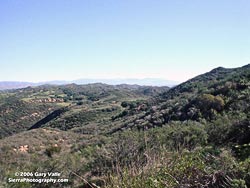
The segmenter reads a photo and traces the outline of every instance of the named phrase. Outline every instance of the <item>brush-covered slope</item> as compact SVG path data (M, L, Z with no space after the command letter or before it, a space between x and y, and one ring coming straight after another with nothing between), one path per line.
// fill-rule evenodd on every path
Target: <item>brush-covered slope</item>
M171 121L175 121L179 120L183 121L188 120L193 120L201 122L204 121L212 121L218 118L216 117L224 116L238 121L250 118L249 117L250 107L250 64L242 67L233 69L228 69L220 67L202 75L198 76L167 91L159 95L155 101L153 101L151 108L146 110L135 120L128 125L131 127L135 126L143 129L157 126L161 126Z

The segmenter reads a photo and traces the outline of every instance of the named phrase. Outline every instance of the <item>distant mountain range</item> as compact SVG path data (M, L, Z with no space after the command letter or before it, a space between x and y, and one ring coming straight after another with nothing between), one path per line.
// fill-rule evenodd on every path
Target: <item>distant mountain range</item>
M4 81L0 82L0 90L13 89L24 88L29 86L33 86L36 84L34 83L29 82L25 82L9 81Z
M7 81L4 81L0 82L0 90L13 89L24 88L30 86L38 86L47 84L54 85L63 85L73 83L81 85L84 84L99 83L103 83L111 85L128 84L133 84L147 86L167 86L172 87L179 84L179 82L175 81L161 79L153 78L136 79L130 78L132 79L81 79L69 81L59 81L61 80L55 81L41 82L37 83L29 82Z

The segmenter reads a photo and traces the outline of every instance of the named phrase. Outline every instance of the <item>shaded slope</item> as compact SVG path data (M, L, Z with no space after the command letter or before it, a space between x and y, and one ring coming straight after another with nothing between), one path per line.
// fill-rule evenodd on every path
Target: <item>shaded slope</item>
M49 122L50 121L51 121L59 116L68 110L68 108L63 108L56 110L51 113L47 116L36 123L29 128L28 130L36 129L41 127L43 125Z
M8 97L0 106L0 138L14 134L28 129L31 125L35 123L40 119L50 113L50 111L53 111L56 107L50 104L44 104L38 103L40 104L29 103L14 97Z

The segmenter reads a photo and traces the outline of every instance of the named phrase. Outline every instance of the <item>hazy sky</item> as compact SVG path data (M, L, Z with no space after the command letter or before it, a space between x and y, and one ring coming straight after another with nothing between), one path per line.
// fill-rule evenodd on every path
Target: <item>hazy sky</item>
M218 66L229 67L238 67L250 63L250 0L244 0L1 0L0 5L0 81L6 80L27 81L70 80L81 78L162 78L172 80L183 81L197 75L208 71Z

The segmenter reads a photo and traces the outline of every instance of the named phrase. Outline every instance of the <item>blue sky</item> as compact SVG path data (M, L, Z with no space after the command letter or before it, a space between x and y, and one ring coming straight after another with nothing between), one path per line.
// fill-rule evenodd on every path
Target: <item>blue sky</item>
M228 67L238 67L250 63L250 1L244 0L154 0L20 0L0 1L0 81L6 80L25 81L71 80L81 78L162 78L170 80L183 81L219 66Z

